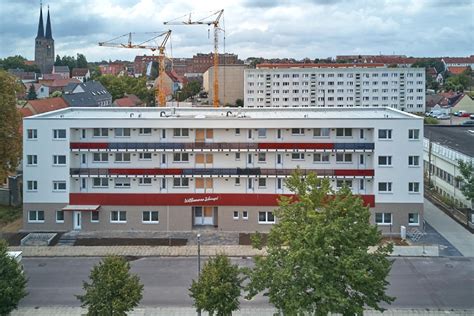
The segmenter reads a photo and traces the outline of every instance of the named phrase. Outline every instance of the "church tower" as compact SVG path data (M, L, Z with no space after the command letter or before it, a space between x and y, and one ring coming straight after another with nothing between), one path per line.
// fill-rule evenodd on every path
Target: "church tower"
M43 17L42 10L42 6L41 4L37 36L35 40L35 62L38 66L43 74L47 74L51 73L54 63L54 39L52 38L51 23L50 19L49 6L48 9L46 27L46 34L44 31Z

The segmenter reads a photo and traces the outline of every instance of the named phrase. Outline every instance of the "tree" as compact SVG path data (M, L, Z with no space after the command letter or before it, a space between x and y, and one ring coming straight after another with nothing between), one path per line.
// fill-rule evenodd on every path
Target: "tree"
M239 98L239 99L236 100L236 106L239 107L243 107L244 105L244 104L243 100Z
M62 92L60 91L53 91L55 92L51 93L50 97L52 98L56 97L60 97L62 96Z
M193 280L191 286L189 295L194 299L194 306L199 310L207 311L211 315L224 316L231 315L232 312L239 309L239 299L241 292L241 288L242 278L239 276L240 272L239 266L231 264L230 260L224 255L219 255L209 259L203 268L198 281Z
M123 258L115 256L111 256L106 258L97 265L93 267L90 276L91 283L84 282L83 287L85 291L85 295L78 295L77 297L81 302L81 307L87 307L89 316L103 315L118 316L126 316L128 311L130 311L137 306L142 298L143 286L140 282L139 277L129 273L130 267L129 263Z
M461 191L467 200L471 202L471 209L474 209L474 166L472 162L465 162L459 159L458 165L461 175L456 178L457 180L461 182Z
M14 172L18 166L22 148L22 139L20 131L21 115L16 108L16 93L20 92L23 88L17 82L15 78L4 71L0 69L0 140L0 183L4 183L4 181L10 172Z
M27 99L29 100L33 100L37 99L37 95L33 84L31 84L28 91Z
M345 315L362 315L365 306L382 311L383 309L378 305L381 300L390 303L394 300L385 294L388 283L386 279L391 268L391 262L386 258L393 248L391 244L381 246L381 233L376 226L369 224L370 212L360 198L353 195L347 186L336 192L332 190L328 179L318 179L313 172L303 177L297 170L285 184L297 197L281 197L279 207L274 213L278 221L269 231L266 257L255 257L255 268L248 272L250 281L246 288L248 292L247 298L252 298L260 291L269 296L269 301L286 315L297 315L305 313L325 316L329 313L341 313ZM378 246L374 252L368 253L369 247Z
M61 57L58 55L56 55L54 66L60 66L64 65L62 63Z
M25 70L23 71L40 73L40 68L36 65L27 65L26 63L27 59L20 55L14 55L16 56L11 56L7 57L4 59L0 59L0 63L1 67L2 68L6 70L11 69L21 69Z
M88 63L86 58L85 55L78 53L77 56L76 63L76 67L79 68L86 68L88 67Z
M17 308L19 301L27 295L26 288L27 280L22 270L21 265L7 254L7 244L4 240L0 240L0 315L9 315L13 310Z

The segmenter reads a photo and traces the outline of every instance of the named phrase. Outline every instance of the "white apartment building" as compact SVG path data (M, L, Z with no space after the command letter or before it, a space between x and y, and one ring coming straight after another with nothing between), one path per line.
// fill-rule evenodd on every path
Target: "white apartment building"
M425 111L425 68L392 68L386 67L382 64L261 64L255 69L246 69L244 80L244 103L246 107L313 107L334 108L351 107L392 108L414 113Z
M423 214L423 143L422 139L423 119L411 114L388 108L246 108L240 109L206 108L69 108L25 118L23 126L24 144L24 231L116 230L161 231L165 232L188 231L203 227L218 231L265 232L278 220L273 214L279 194L292 194L285 186L285 179L298 167L304 172L316 172L319 177L328 177L335 191L346 183L371 208L371 223L378 224L384 233L399 234L400 225L420 225Z

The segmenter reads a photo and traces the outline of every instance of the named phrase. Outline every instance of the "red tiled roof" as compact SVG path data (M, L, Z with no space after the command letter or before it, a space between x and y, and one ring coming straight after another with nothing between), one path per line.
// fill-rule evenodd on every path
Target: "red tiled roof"
M88 68L74 68L72 71L72 76L85 76L89 70Z
M340 63L322 63L320 64L310 63L263 63L255 65L258 68L353 68L351 67L360 68L365 68L382 67L385 65L381 63L362 63L358 64Z
M67 103L65 102L63 98L59 97L54 97L56 98L49 98L38 100L32 100L28 101L28 105L29 103L33 109L34 114L38 114L56 110L68 107Z
M61 74L43 74L42 79L43 80L50 80L61 79L63 78Z
M135 102L131 99L128 97L122 97L124 98L116 99L114 102L115 105L119 107L132 107L136 106Z
M472 55L468 57L443 57L443 60L447 63L469 63L474 64L474 55Z
M21 108L18 110L23 117L26 117L34 115L34 113L28 108Z
M56 79L51 82L45 82L44 85L52 87L64 87L68 85L70 83L81 83L81 81L77 79L73 78L68 78L66 79Z
M450 66L452 67L448 67L450 68L448 69L450 73L457 75L462 73L469 68L466 66Z

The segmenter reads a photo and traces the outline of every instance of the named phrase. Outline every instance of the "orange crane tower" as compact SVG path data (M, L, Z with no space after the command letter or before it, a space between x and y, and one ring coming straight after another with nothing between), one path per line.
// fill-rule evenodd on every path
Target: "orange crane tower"
M213 98L213 103L214 107L219 107L219 94L218 69L219 63L218 40L218 33L221 29L219 25L220 25L220 19L224 13L224 9L217 11L206 17L202 19L193 21L191 18L191 12L189 15L187 21L175 22L174 20L163 23L166 25L209 25L207 26L213 25L214 37L214 52L213 59L214 67L213 71L214 75L213 82L214 93ZM205 20L207 19L215 16L214 20Z
M159 67L158 86L155 93L157 96L159 106L166 106L166 92L164 86L165 62L166 57L165 54L165 50L166 44L171 35L171 30L163 32L146 32L140 34L156 34L153 37L143 42L136 44L132 44L132 35L141 33L128 33L115 38L105 42L98 42L99 46L122 48L149 49L153 52L158 50L159 54ZM151 45L147 43L153 41L163 36L164 37L160 45ZM119 38L129 37L127 43L118 43L116 42Z

